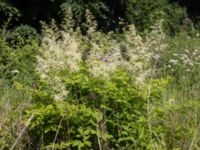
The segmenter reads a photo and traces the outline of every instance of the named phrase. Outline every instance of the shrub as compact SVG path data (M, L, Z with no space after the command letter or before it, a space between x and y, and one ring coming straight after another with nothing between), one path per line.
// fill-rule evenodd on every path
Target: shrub
M178 5L179 4L169 4L168 0L147 0L149 1L141 0L127 0L129 1L125 1L125 12L125 19L129 22L135 24L139 31L151 30L151 26L155 24L157 20L164 19L164 28L168 33L173 34L180 31L182 28L183 23L187 18L186 10Z
M20 133L23 126L22 119L22 112L30 106L31 96L30 89L34 87L34 81L37 76L35 73L35 65L36 61L35 56L37 53L39 47L37 42L29 39L29 42L24 42L23 44L17 43L19 45L11 46L8 42L6 37L2 37L4 38L0 38L0 94L0 110L2 114L0 118L0 147L4 149L9 149L12 145L14 140ZM23 147L20 143L18 147Z
M13 7L7 0L1 0L0 3L0 12L1 20L0 18L1 26L4 25L8 26L12 19L13 20L17 20L20 16L20 14L17 8Z
M68 91L68 96L63 99L46 106L40 104L34 108L29 110L27 115L35 114L35 118L31 123L29 127L30 131L29 133L35 145L39 145L40 148L45 147L57 146L59 149L68 147L86 148L90 148L94 149L100 146L105 148L107 147L114 148L145 147L147 141L148 143L148 129L145 122L146 114L145 101L139 89L134 84L134 80L132 83L130 77L125 71L116 71L109 80L102 80L90 76L87 71L81 70L82 71L69 74L65 77L63 77L66 81L66 88ZM38 144L43 140L43 145ZM142 136L138 140L137 136ZM43 135L43 139L41 139L41 135ZM146 131L142 130L143 127ZM145 132L144 136L142 132ZM49 136L54 135L56 136Z
M33 28L27 25L21 25L17 27L16 27L8 33L7 40L9 42L10 46L16 48L16 47L20 47L31 44L31 42L34 42L39 43L40 39L40 37L36 30Z

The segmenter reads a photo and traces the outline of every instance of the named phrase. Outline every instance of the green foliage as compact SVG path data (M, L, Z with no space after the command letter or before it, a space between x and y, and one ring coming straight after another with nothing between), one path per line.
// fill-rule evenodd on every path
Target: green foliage
M101 30L106 31L113 30L121 28L121 20L123 20L125 25L133 23L142 31L149 30L154 23L161 18L165 18L166 22L165 26L166 30L173 34L183 28L185 29L189 28L185 19L187 18L187 14L185 9L172 1L168 0L118 0L114 3L110 0L107 1L103 0L87 0L89 1L81 0L75 0L77 1L69 0L47 0L43 1L37 0L32 0L28 2L21 0L16 1L10 0L1 0L0 5L1 22L5 21L11 17L14 19L19 18L19 12L22 13L22 19L18 20L23 24L28 24L37 28L40 29L40 22L41 20L49 22L54 19L60 23L65 15L66 10L68 7L72 7L73 17L74 21L76 22L75 26L78 27L82 26L82 23L85 22L85 13L86 9L90 10L97 20L99 26ZM13 21L14 25L19 24L13 20ZM15 9L12 5L16 6Z
M96 0L87 2L82 0L76 1L70 1L62 0L55 4L61 4L61 14L64 18L58 28L55 21L50 25L44 25L43 38L38 34L35 29L27 25L18 26L10 30L6 30L11 19L19 12L5 1L0 1L0 13L3 12L3 16L8 16L8 20L4 19L4 27L1 31L0 46L0 115L0 149L8 149L14 145L14 149L76 149L80 150L85 149L117 150L134 149L138 150L145 149L149 150L156 149L200 149L199 119L200 101L199 83L200 45L199 31L195 30L184 32L182 30L190 29L190 21L182 26L187 16L186 11L178 5L169 4L167 0L158 0L154 1L136 0L120 1L124 10L125 20L121 19L120 26L125 26L123 34L111 32L108 34L97 31L96 18L98 22L117 17L114 13L108 14L110 2ZM125 24L133 22L142 31L152 29L152 25L161 19L167 33L177 34L173 37L167 36L162 31L161 26L154 25L154 29L143 37L138 34L134 25L130 25L127 32ZM81 33L79 28L74 28L81 25L84 34ZM114 11L115 4L111 10ZM106 25L113 21L108 21Z
M37 106L28 112L28 116L33 113L36 115L34 120L30 125L30 132L31 136L36 137L35 141L39 142L43 134L43 146L52 146L53 140L57 146L61 146L53 139L56 138L49 135L56 135L56 131L59 130L57 141L63 141L62 144L66 146L84 148L90 148L95 149L98 145L98 141L99 139L103 147L119 148L140 147L146 147L148 140L148 128L146 128L146 115L145 100L140 91L134 84L134 81L130 82L132 80L126 72L121 69L113 74L111 79L103 80L90 76L84 68L80 72L68 74L66 79L66 86L68 90L68 97L65 101L56 102L52 104L47 104L47 106L41 105ZM58 122L62 119L62 126L58 128ZM65 140L66 137L69 137L68 141ZM64 128L69 125L68 129ZM138 140L137 136L141 136Z
M190 149L192 140L195 140L192 146L192 147L196 147L199 148L199 136L194 134L199 131L199 118L200 116L195 112L199 112L200 106L199 100L186 100L182 101L175 99L172 98L164 102L159 105L154 106L154 111L152 119L152 127L154 131L153 134L160 142L160 145L164 144L163 145L165 149L171 149L175 148L180 149Z
M81 67L83 68L78 72L71 73L67 71L62 71L60 75L65 82L68 95L66 98L53 102L49 96L49 103L38 101L36 105L26 113L27 118L33 114L35 115L35 119L29 124L29 136L34 137L32 142L39 146L39 148L49 149L53 147L59 149L67 148L76 149L96 149L100 144L103 149L109 148L110 149L153 149L153 147L159 149L165 149L182 148L187 149L189 148L199 124L198 119L200 116L196 115L192 120L190 118L194 109L195 111L199 111L200 102L196 100L175 100L181 97L181 93L174 98L175 93L170 95L171 91L171 78L152 80L142 88L137 86L133 78L124 70L119 69L111 75L109 79L104 79L96 78L90 75L85 67ZM48 102L48 96L44 99ZM150 94L148 91L150 86ZM195 145L198 146L198 141Z
M27 25L20 25L22 26L18 26L14 29L8 33L7 42L8 40L9 44L15 48L16 47L22 47L26 45L32 44L34 42L39 43L40 39L40 36L35 29Z
M20 17L20 14L17 8L13 7L8 1L9 0L1 0L0 3L0 18L1 16L0 21L0 26L3 25L8 25L12 19L15 20Z
M99 22L101 25L101 22L106 20L107 18L108 9L106 5L103 1L99 0L90 0L86 2L83 0L79 0L75 1L71 0L67 0L61 4L61 12L60 12L62 16L63 16L67 15L65 14L69 7L71 8L73 16L73 18L78 26L82 26L84 22L86 22L85 14L87 9L91 11L92 13L96 18Z
M22 80L25 76L27 77L31 75L34 77L34 71L36 60L35 56L38 52L39 47L39 37L36 31L33 29L27 26L21 26L12 31L6 31L5 37L1 39L0 44L0 69L1 73L0 77L5 79L9 79L11 82L13 79L18 80Z
M4 45L1 49L0 53L1 53L0 61L1 67L1 78L8 79L11 81L15 79L23 80L23 77L26 76L31 78L31 74L33 78L34 76L34 67L35 69L34 63L36 62L35 57L36 52L37 54L38 45L35 43L31 44L33 45L26 45L22 47L15 49L13 49L8 46Z
M176 4L169 4L167 0L147 0L149 1L143 0L129 0L125 2L125 19L129 22L134 23L139 30L143 31L151 29L152 24L153 25L161 18L165 20L164 25L166 31L173 34L181 30L182 26L183 23L187 16L186 14L186 10L185 10L178 5Z
M58 102L45 106L35 107L30 111L26 113L30 114L35 113L35 117L29 127L30 132L34 138L33 139L35 144L40 142L41 135L43 135L43 144L43 148L48 147L48 148L53 147L54 143L56 148L61 149L69 147L73 147L79 149L89 149L94 146L93 144L97 142L98 130L97 126L98 122L102 120L102 114L99 112L86 107L83 105L74 105L67 102Z
M25 42L12 42L15 40L17 41L17 39L10 39L8 41L8 36L9 32L4 29L4 33L0 40L0 114L5 114L0 117L0 147L4 149L9 149L15 139L21 130L22 126L23 126L20 118L22 117L22 112L29 107L30 102L31 98L31 94L30 89L35 86L34 81L37 77L34 70L36 61L35 56L37 54L39 46L38 45L38 41L32 38L24 37L20 37ZM29 37L29 32L28 35Z
M174 78L175 82L179 83L182 86L187 86L192 87L198 85L199 79L199 66L200 60L199 55L200 57L199 48L200 44L199 46L200 41L199 34L197 31L194 35L194 33L190 33L183 32L179 33L176 37L169 39L169 44L168 48L169 50L164 52L162 55L161 69L165 69L165 73L166 75L170 75Z
M189 18L188 17L187 12L185 8L179 6L178 4L174 3L175 4L166 5L163 11L165 12L164 16L163 17L165 20L164 25L165 31L169 32L169 34L174 35L178 32L185 31L190 31L192 28L193 24Z

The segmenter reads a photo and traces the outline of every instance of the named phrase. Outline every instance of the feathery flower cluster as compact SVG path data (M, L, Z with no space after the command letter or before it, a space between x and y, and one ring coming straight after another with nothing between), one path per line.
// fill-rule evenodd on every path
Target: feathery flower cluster
M75 31L73 32L69 29L63 28L63 30L58 30L56 25L48 26L44 24L44 36L42 41L41 52L41 56L37 56L38 63L37 70L40 75L42 79L48 80L55 94L55 99L61 99L69 93L65 89L65 85L59 76L56 75L62 70L68 68L71 72L79 70L79 65L83 60L88 67L88 71L94 76L105 78L109 77L117 68L121 67L126 69L132 73L138 83L143 83L146 77L150 74L151 68L151 62L155 55L157 55L160 50L164 50L166 46L163 40L165 37L163 33L161 35L161 31L160 27L154 29L151 34L147 38L143 38L138 34L134 25L129 25L129 30L125 31L124 35L124 39L121 39L121 41L115 39L113 33L106 34L96 31L96 23L92 22L94 19L90 13L91 12L87 12L86 22L85 26L87 30L86 36L83 36L79 33ZM88 47L87 48L87 55L85 58L84 46ZM159 59L159 56L156 56L156 59ZM72 26L68 25L67 28Z
M136 81L139 82L143 82L147 75L149 74L151 65L150 60L151 62L152 53L149 48L149 46L145 40L139 35L137 33L136 29L134 25L132 25L128 28L130 29L125 33L126 43L125 42L127 55L129 58L127 62L126 60L126 68L132 72L136 77Z
M94 37L91 41L92 47L89 54L87 62L88 63L90 72L94 75L97 76L109 77L109 74L115 70L116 68L121 67L125 68L131 72L132 72L138 83L142 83L145 79L151 72L151 66L152 60L156 55L156 59L160 59L159 52L164 51L167 47L165 39L165 35L161 28L161 24L157 24L158 28L154 28L154 29L147 38L143 38L138 34L134 25L129 25L129 30L125 32L125 39L119 42L112 38L112 35L109 39L109 35L105 36L98 36L97 31L95 36L93 32L93 37Z
M91 40L91 48L88 56L86 62L89 68L89 71L92 75L97 76L107 77L110 75L108 74L112 72L122 63L121 60L122 60L120 52L119 45L115 40L110 39L103 35L99 35L97 34L101 34L97 32L95 33L97 36L94 36L94 39ZM99 37L98 39L96 38Z
M54 33L56 32L49 28L48 30L48 34L45 35L42 41L42 56L38 56L38 66L39 64L38 70L41 74L43 73L47 73L51 71L61 70L65 68L65 67L69 67L72 71L74 71L78 70L79 67L78 66L81 59L81 54L78 47L79 46L78 41L74 35L70 35L70 34L60 30L60 35L58 35L59 33Z
M59 77L55 76L62 70L68 68L72 71L76 71L79 70L79 64L81 60L81 53L79 50L79 42L75 34L71 34L64 31L60 31L55 28L51 27L44 26L44 33L45 33L42 41L41 50L40 49L41 55L37 57L38 64L37 67L37 71L40 75L42 79L46 79L52 86L54 90L55 94L55 98L58 99L57 97L62 98L64 95L65 97L67 93L65 90L65 86L64 84Z

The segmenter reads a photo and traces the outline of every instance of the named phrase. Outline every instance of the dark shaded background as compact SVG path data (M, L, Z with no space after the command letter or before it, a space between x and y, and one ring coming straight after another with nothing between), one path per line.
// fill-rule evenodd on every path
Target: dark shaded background
M58 13L60 10L60 5L67 0L8 0L11 4L18 8L18 9L22 15L19 19L19 21L14 23L14 27L15 26L19 24L27 24L36 28L40 28L39 20L40 21L41 20L49 22L52 18L54 18L59 22L61 19ZM102 19L101 16L97 16L97 17L101 23L102 22L101 26L106 29L114 28L118 25L117 24L119 17L123 18L124 16L124 6L123 4L127 1L125 0L114 0L116 1L110 0L100 0L103 2L108 6L109 10L109 12L107 12L107 18ZM189 16L194 22L198 22L198 19L200 15L200 0L170 0L171 3L176 2L178 2L181 6L186 8ZM87 1L84 2L87 3Z

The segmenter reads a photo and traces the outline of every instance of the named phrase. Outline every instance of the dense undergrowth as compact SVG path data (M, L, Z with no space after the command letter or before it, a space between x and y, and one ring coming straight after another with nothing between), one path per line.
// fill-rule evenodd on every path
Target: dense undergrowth
M139 150L147 149L154 150L200 150L200 118L199 114L200 106L200 31L191 27L186 30L182 29L173 36L166 32L166 18L159 17L153 26L147 23L149 31L140 33L133 23L124 27L121 32L112 32L104 33L99 31L96 20L88 9L85 14L85 21L81 28L75 27L71 8L67 7L65 11L65 17L58 27L53 20L50 24L42 23L42 35L38 34L34 28L24 25L9 30L5 27L1 29L0 48L0 149L21 149L29 150L42 149L65 149L70 150L74 149L85 150L95 149L104 150L130 150L134 149Z

